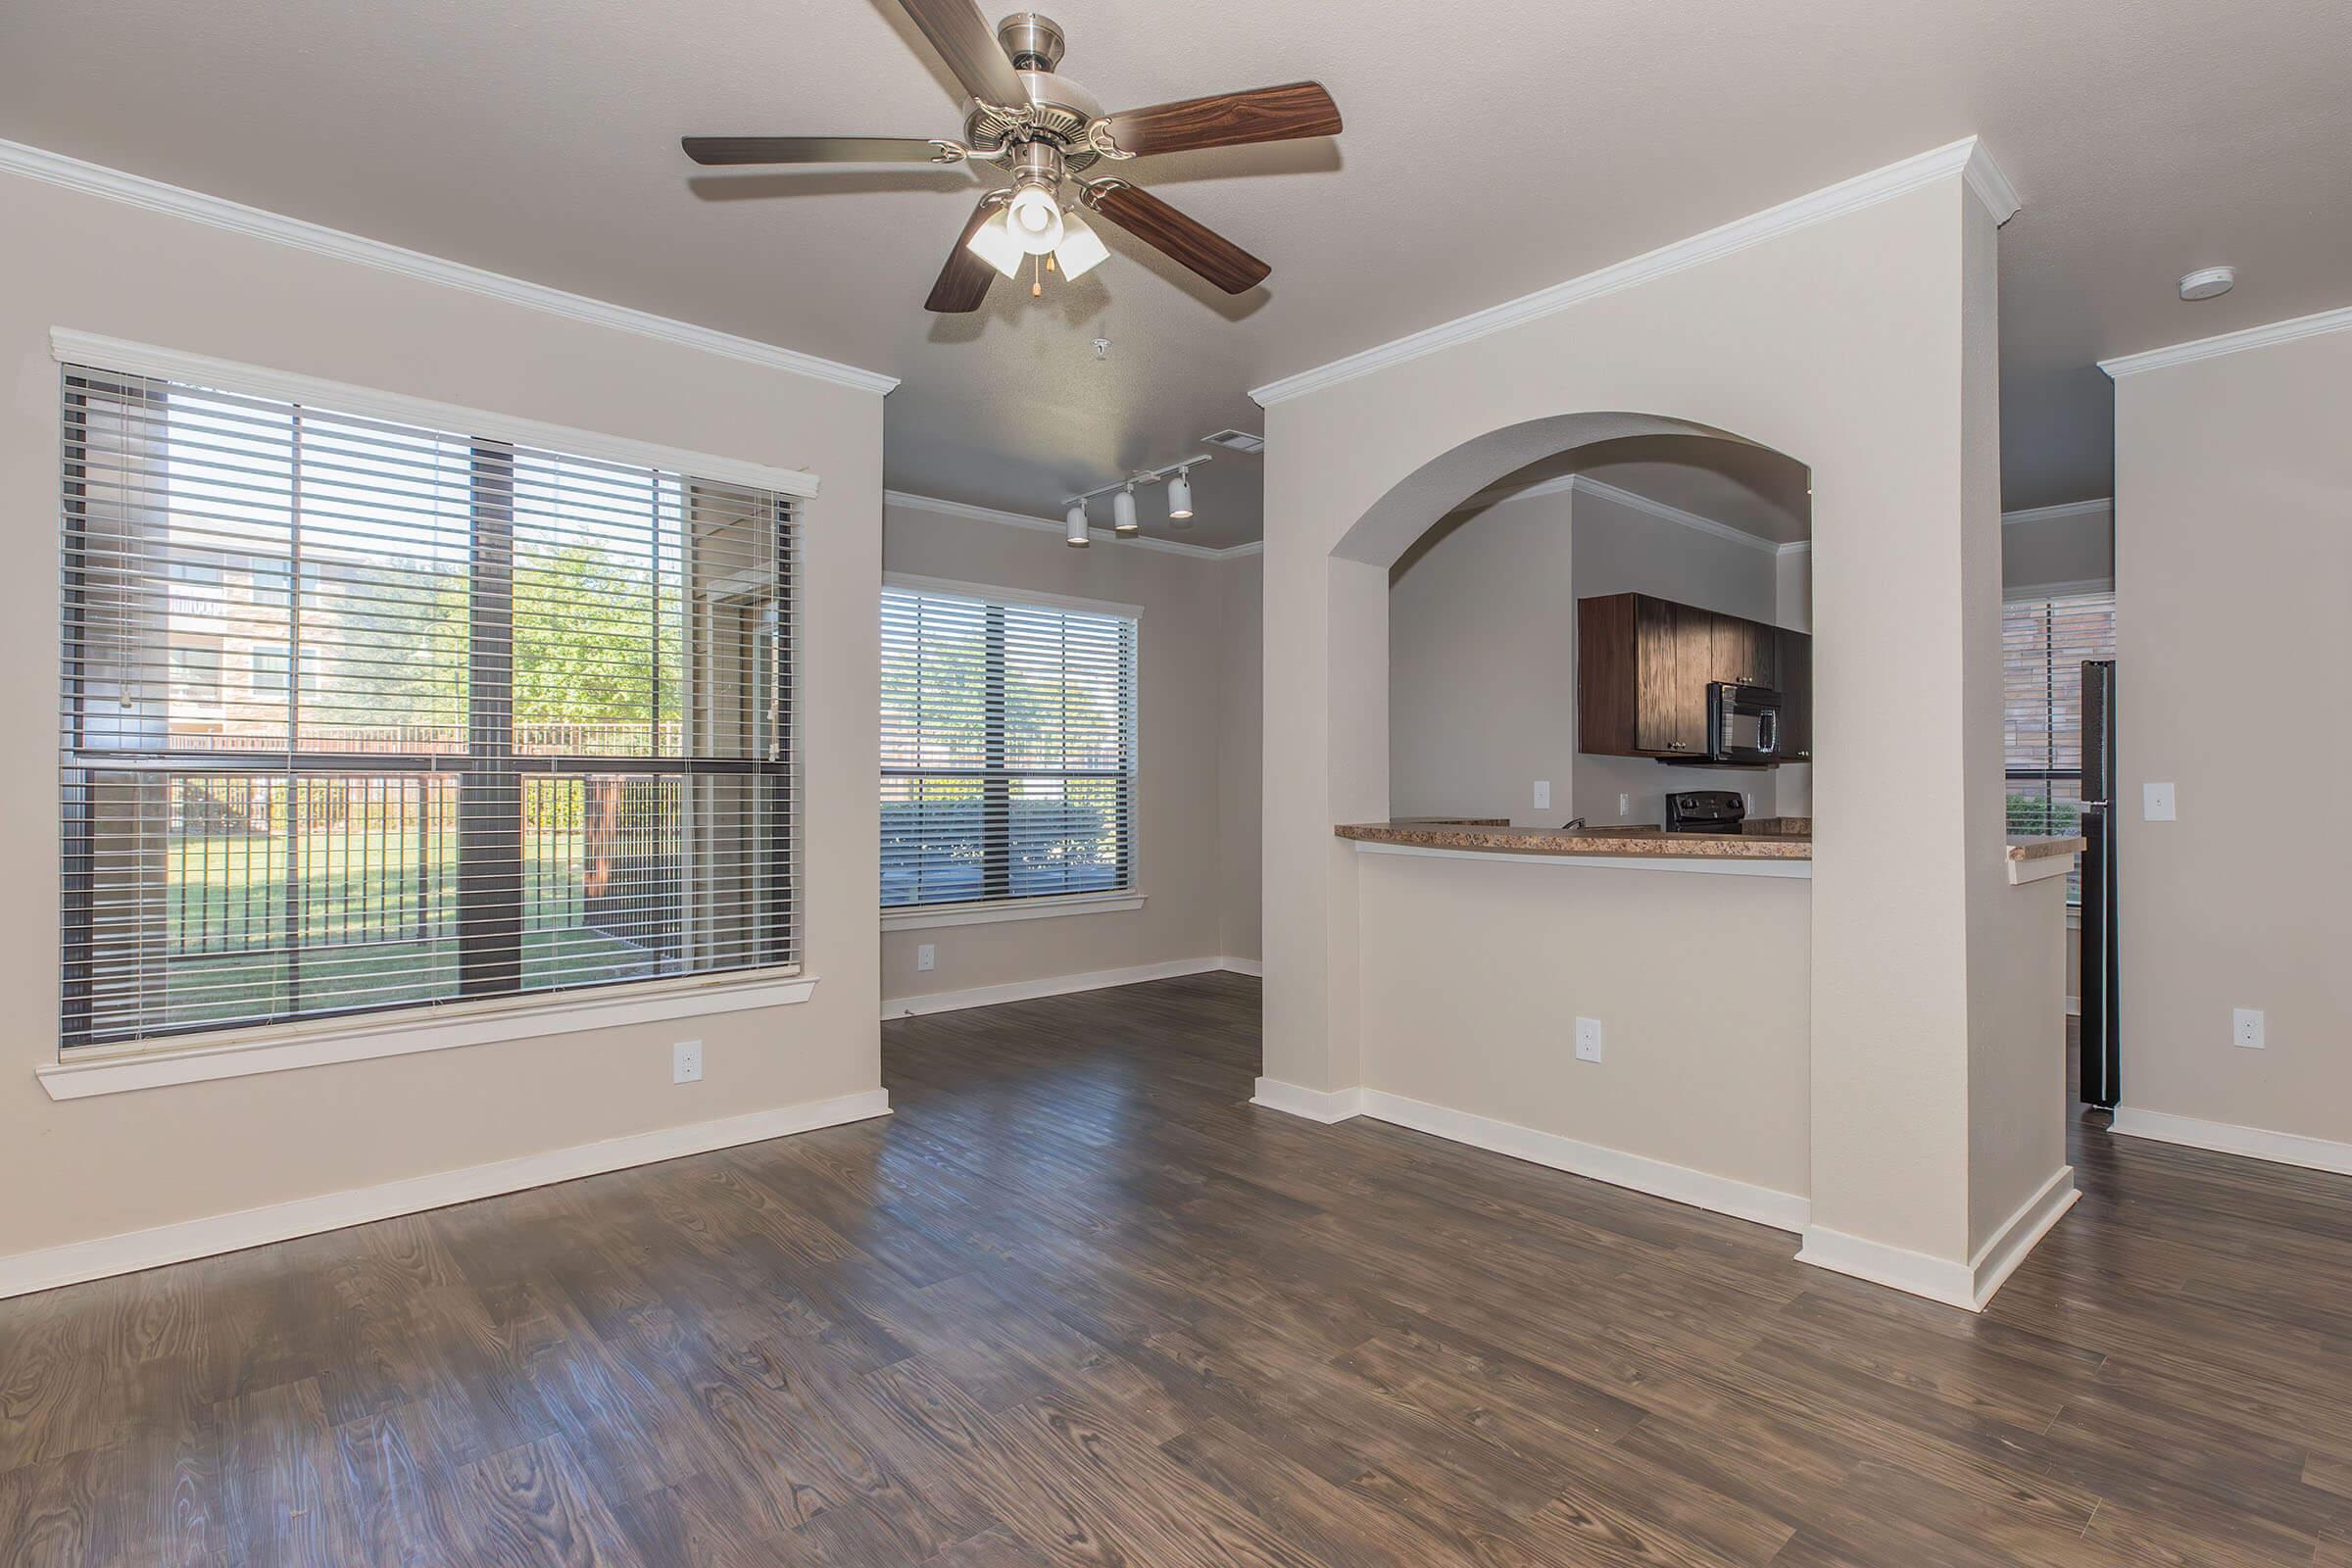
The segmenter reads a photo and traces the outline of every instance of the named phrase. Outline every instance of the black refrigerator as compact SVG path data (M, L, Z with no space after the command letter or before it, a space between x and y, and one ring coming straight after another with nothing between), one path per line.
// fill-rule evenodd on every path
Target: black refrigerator
M2083 1102L2112 1108L2120 1100L2116 917L2117 906L2115 695L2116 663L2112 660L2083 662L2082 674L2081 831L2085 843L2082 865L2080 1017L2081 1094Z

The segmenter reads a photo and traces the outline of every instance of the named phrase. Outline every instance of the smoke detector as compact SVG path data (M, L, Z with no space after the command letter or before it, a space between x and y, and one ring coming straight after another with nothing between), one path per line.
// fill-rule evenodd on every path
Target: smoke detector
M1228 428L1200 437L1202 444L1222 447L1238 452L1255 454L1263 451L1266 443L1263 436L1236 429Z
M2183 301L2199 301L2218 297L2230 291L2235 282L2234 267L2223 266L2193 270L2180 278L2179 293Z

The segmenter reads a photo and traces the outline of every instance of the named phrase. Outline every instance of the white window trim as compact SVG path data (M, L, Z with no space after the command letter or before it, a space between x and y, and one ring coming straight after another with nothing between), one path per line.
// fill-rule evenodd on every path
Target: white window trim
M1143 893L1123 890L1118 892L1053 895L981 903L919 905L883 906L880 927L886 931L1000 922L1095 913L1124 912L1144 908L1148 898Z
M59 327L51 328L52 357L59 362L329 409L333 412L448 431L573 456L682 473L694 479L745 485L805 501L819 494L819 478L814 473L575 428Z
M85 1047L65 1062L37 1067L34 1073L52 1100L61 1101L392 1056L800 1004L808 1001L817 982L795 965L708 977L624 983L605 991L449 1004L351 1018L307 1021L193 1036L169 1049L127 1048L94 1057Z
M977 602L1051 610L1068 610L1116 616L1139 622L1145 617L1143 606L898 572L884 572L883 587L970 599Z

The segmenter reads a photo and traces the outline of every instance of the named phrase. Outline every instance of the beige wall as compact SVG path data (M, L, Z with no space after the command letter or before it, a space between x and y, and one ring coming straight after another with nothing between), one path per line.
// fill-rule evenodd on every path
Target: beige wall
M1254 760L1233 756L1235 686L1254 679L1254 600L1243 588L1256 574L1254 558L1210 559L1100 542L1083 551L1066 546L1059 534L894 504L885 511L884 569L1002 589L1085 598L1139 606L1139 783L1136 804L1136 889L1147 897L1144 908L1031 919L885 930L880 941L885 1013L924 996L1189 960L1211 962L1223 955L1232 876L1223 822L1228 808L1255 817L1254 766L1238 776L1226 764ZM924 973L915 967L918 945L935 949L935 969ZM1246 799L1232 788L1234 775L1249 781Z
M1387 567L1431 521L1485 485L1568 444L1688 423L1771 445L1812 468L1818 750L1810 1005L1811 1190L1816 1227L1950 1269L1970 1257L1972 1202L2015 1184L1971 1178L1971 1071L1977 1035L2008 1020L1971 1011L1986 964L1970 955L1984 920L2032 917L2005 883L1997 700L1999 570L1991 220L1957 172L1679 270L1273 404L1268 411L1266 606L1266 1076L1316 1090L1361 1083L1366 945L1355 858L1330 836L1332 823L1388 815ZM2059 1117L2056 1102L1999 1113ZM1641 421L1586 416L1641 410ZM2057 1050L2056 996L2045 1037Z
M1665 766L1649 760L1588 755L1577 750L1576 600L1637 591L1768 622L1776 621L1776 558L1772 553L1668 520L1601 495L1565 489L1497 503L1441 520L1390 572L1390 808L1395 816L1502 816L1521 824L1556 826L1578 814L1592 822L1660 822L1666 793L1684 789L1740 789L1749 794L1754 814L1774 814L1776 772ZM1551 806L1536 809L1531 786L1539 778L1551 783Z
M1262 751L1262 556L1254 554L1231 559L1222 566L1223 710L1219 829L1220 919L1223 955L1255 963L1262 955L1260 896Z
M1364 1086L1802 1198L1808 1189L1808 881L1604 867L1533 859L1516 863L1365 854L1359 875L1364 943ZM1603 1024L1603 1061L1584 1063L1573 1054L1573 1020L1581 1015ZM1707 954L1705 983L1692 984L1691 954Z
M0 505L16 532L21 566L0 589L0 641L11 675L0 698L9 732L38 739L0 760L0 795L13 830L0 837L0 881L14 891L0 921L0 999L11 1021L0 1092L0 1255L873 1089L878 1084L874 737L882 413L881 397L12 177L0 176L0 324L6 404L0 415ZM800 727L807 818L804 843L807 972L819 978L812 1001L796 1006L513 1042L60 1102L46 1097L32 1069L57 1058L58 964L58 604L59 390L47 333L60 326L822 475L822 494L805 510ZM669 1057L675 1038L706 1042L707 1080L672 1088Z
M2112 585L2114 568L2113 517L2111 505L2103 503L2088 511L2063 510L2054 514L2019 514L2004 521L2002 532L2002 575L2005 591L2012 597L2023 597L2036 589L2083 591Z
M2352 332L2339 332L2118 377L2116 534L2119 691L2121 1079L2126 1107L2352 1144L2352 966L2343 961L2352 927L2343 889L2352 882L2352 837L2295 830L2281 821L2281 791L2304 779L2336 780L2352 768L2352 736L2332 718L2342 672L2352 666L2352 449L2345 433L2352 401ZM2267 1048L2255 1052L2231 1044L2230 1010L2240 1005L2266 1010ZM2148 781L2176 784L2178 821L2143 821L2140 791Z

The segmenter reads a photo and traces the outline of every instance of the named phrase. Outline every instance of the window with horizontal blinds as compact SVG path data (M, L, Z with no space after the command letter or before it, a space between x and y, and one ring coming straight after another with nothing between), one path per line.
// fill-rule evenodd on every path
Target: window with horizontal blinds
M785 498L742 486L192 385L70 365L63 369L63 1040L70 1049L220 1028L796 962L798 920L792 743L792 514Z
M2082 663L2115 658L2114 594L2102 592L2010 601L2003 608L2004 734L2009 832L2020 834L2073 834L2079 829L2082 770ZM2081 902L2078 872L2069 877L2068 902Z
M986 903L1124 890L1132 886L1138 622L1128 615L893 584L881 595L881 904L888 907Z

